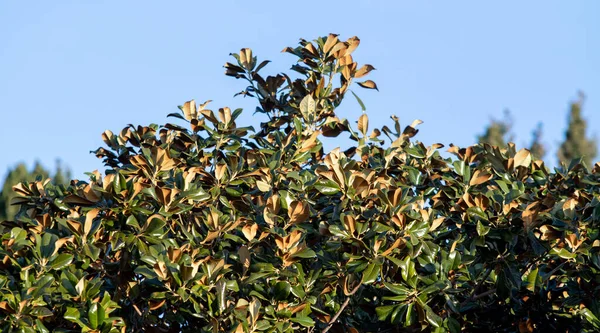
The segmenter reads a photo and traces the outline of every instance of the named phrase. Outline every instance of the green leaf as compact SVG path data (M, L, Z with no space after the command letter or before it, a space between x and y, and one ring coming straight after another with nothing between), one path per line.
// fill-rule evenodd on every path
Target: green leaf
M376 311L377 316L380 321L386 321L390 317L392 313L399 305L388 305L384 306L380 306L375 309Z
M58 240L58 237L52 233L47 232L43 234L41 241L40 254L42 258L49 258L53 253L55 249L55 245L57 240Z
M45 307L38 306L33 308L30 313L32 316L39 317L49 317L54 315L52 311L49 309Z
M461 326L459 322L455 319L452 317L447 317L445 321L446 322L446 326L450 332L451 333L460 333L461 331Z
M404 286L399 284L395 284L386 282L384 282L384 285L388 290L397 295L407 295L410 291L409 289Z
M163 220L157 217L153 217L149 222L146 228L145 233L147 235L154 237L159 237L164 233L163 228L166 224Z
M208 193L202 188L196 188L196 189L188 191L185 193L185 197L192 200L200 202L206 201L211 199L211 195Z
M576 258L577 255L578 254L569 252L566 248L562 248L559 250L556 248L552 248L550 252L552 254L558 255L560 258L565 259L572 259Z
M537 267L529 273L526 280L527 284L526 287L529 291L534 292L535 292L535 288L539 279L541 283L541 278L538 273L538 269Z
M289 282L285 281L279 281L281 282L277 282L273 288L273 292L276 300L282 301L287 299L291 291L291 286Z
M64 253L59 255L50 263L52 269L56 270L60 270L64 268L70 264L73 260L73 255Z
M491 228L489 226L485 226L481 223L480 219L477 223L476 229L479 236L484 236L488 234Z
M588 308L583 308L580 312L583 318L591 324L597 329L600 329L600 321L596 315Z
M261 192L269 192L271 189L271 185L263 181L258 180L257 182L256 180L256 185Z
M76 321L80 320L81 314L80 310L76 308L68 307L64 315L64 318L71 321Z
M316 189L321 193L325 195L334 195L338 193L340 193L341 190L338 184L331 180L325 179L319 179L314 185L315 189Z
M411 156L417 158L421 159L426 157L426 152L423 152L420 148L419 146L409 146L404 149L405 152Z
M303 316L298 316L291 318L291 321L299 324L305 327L314 327L315 323L315 321L311 318L307 316L305 316L301 315Z
M366 268L363 272L362 280L361 283L364 284L370 284L376 281L378 277L381 266L381 264L375 262L371 262L373 263L368 264Z
M469 207L467 210L468 215L475 218L482 219L487 221L489 219L488 218L485 212L479 207Z
M105 311L103 307L98 303L92 303L88 311L88 317L90 325L91 328L95 329L99 327L104 322L105 318Z
M140 230L140 226L137 220L134 215L130 215L127 219L126 221L126 225L133 227L137 230Z
M436 314L429 306L425 305L424 304L426 314L426 318L427 320L433 327L438 328L442 326L443 325L443 321L441 317Z
M50 331L48 330L40 319L36 319L35 322L35 326L36 332L41 333L50 333Z
M366 110L366 108L363 102L358 96L359 95L355 94L351 89L350 91L356 99L360 106L363 112L367 111Z

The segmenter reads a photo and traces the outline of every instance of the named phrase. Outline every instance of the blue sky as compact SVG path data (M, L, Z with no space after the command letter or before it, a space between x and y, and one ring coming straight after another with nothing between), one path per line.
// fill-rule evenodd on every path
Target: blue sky
M581 89L587 96L584 112L589 124L588 133L600 133L600 1L307 1L301 2L271 1L62 1L0 1L0 176L20 160L32 165L35 159L50 167L58 157L72 169L74 177L84 179L84 172L104 168L90 151L102 145L101 134L106 128L116 132L128 124L166 123L166 115L188 100L213 100L212 107L245 107L246 111L238 124L257 125L261 118L252 114L253 102L232 96L244 87L242 82L224 76L223 64L230 59L228 54L248 46L262 59L273 60L264 73L287 70L295 59L290 55L279 52L286 46L294 46L299 38L310 39L333 32L347 38L356 35L362 39L354 58L361 64L368 63L378 69L370 75L380 88L379 92L356 89L366 105L372 127L391 123L388 116L396 114L405 126L416 118L424 120L417 139L427 144L438 142L466 146L472 144L492 117L501 118L504 109L512 111L517 145L522 146L530 142L531 132L539 121L544 122L544 140L551 152L545 157L551 164L565 128L568 104ZM355 121L361 113L359 105L350 96L339 111L339 116Z

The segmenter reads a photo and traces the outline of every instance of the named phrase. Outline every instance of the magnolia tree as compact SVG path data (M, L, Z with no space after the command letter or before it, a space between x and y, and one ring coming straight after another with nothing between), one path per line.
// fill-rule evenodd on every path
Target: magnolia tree
M21 207L14 221L1 222L0 275L0 326L3 331L42 332L329 332L594 331L600 330L600 239L600 165L588 168L577 161L550 172L541 160L533 160L529 151L510 144L502 148L482 144L466 148L449 145L450 159L440 156L438 143L428 147L414 139L419 121L402 128L395 116L391 126L369 131L368 116L362 113L356 125L335 113L352 84L376 90L375 82L363 79L374 67L355 63L352 57L360 39L339 40L334 34L284 50L299 60L292 67L297 79L285 74L264 77L261 73L268 61L259 62L250 49L242 49L226 67L226 74L249 83L241 94L257 98L259 111L269 119L256 130L235 123L242 111L224 107L214 112L190 100L180 107L175 124L126 127L117 134L106 130L102 136L106 146L95 151L107 167L105 175L92 171L88 181L72 180L68 186L56 185L47 180L20 184L13 188L20 196L12 201ZM322 137L350 136L352 146L323 151Z

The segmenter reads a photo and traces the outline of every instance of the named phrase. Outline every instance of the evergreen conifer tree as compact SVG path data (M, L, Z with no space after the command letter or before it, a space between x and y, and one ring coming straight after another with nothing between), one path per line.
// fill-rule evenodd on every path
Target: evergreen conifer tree
M32 170L29 171L25 163L19 163L13 168L9 170L3 182L0 194L0 220L12 220L18 211L18 207L10 205L10 200L16 196L12 189L13 186L21 182L30 182L36 180L36 178L44 179L48 178L50 174L39 161L36 161ZM65 184L71 176L70 170L63 170L61 163L57 160L57 167L53 179L53 183L58 184Z
M512 120L509 111L505 111L503 120L492 119L492 123L488 126L483 134L477 137L477 141L480 143L487 143L493 146L504 147L507 145L507 141L511 141L509 135L512 125Z
M538 123L537 127L536 128L532 133L532 142L530 146L530 151L533 156L537 159L543 159L543 158L546 153L546 149L544 145L541 140L542 138L543 127L542 123Z
M595 139L588 139L586 136L587 124L586 120L582 117L582 110L585 97L583 93L580 92L577 100L571 103L568 119L568 126L565 135L565 139L558 151L558 157L561 162L568 164L572 159L581 158L588 167L592 166L593 159L597 153L597 144Z

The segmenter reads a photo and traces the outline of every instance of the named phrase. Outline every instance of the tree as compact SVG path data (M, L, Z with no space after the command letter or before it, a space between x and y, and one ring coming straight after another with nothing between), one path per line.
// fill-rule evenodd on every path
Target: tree
M335 112L354 81L373 71L370 65L358 66L351 54L360 42L356 37L341 42L335 34L285 50L299 59L292 68L301 74L297 80L285 74L264 77L260 72L268 62L259 62L250 49L242 49L226 67L226 74L247 81L244 93L258 98L259 111L269 118L256 129L235 124L242 111L223 107L214 112L192 100L184 103L174 117L177 124L130 126L116 133L105 131L102 136L106 146L95 151L107 167L106 175L91 172L89 181L70 182L68 186L39 181L15 185L21 207L15 221L1 222L0 271L0 326L3 331L170 332L408 332L598 331L600 327L598 236L600 165L590 171L576 163L554 174L525 149L518 150L510 142L503 150L485 143L465 148L450 146L451 159L440 156L438 143L428 147L414 139L420 120L402 128L395 116L391 127L370 130L367 113L360 115L356 127ZM335 137L348 134L354 144L325 152L320 141L323 136ZM364 88L377 88L372 80L356 82Z
M504 119L502 120L493 119L490 125L488 126L483 134L477 137L477 141L480 143L486 143L495 146L502 147L506 147L507 143L512 140L509 136L512 126L512 121L510 113L507 109L504 113Z
M543 143L542 142L542 137L543 127L542 123L538 123L537 127L536 128L532 133L532 141L529 148L531 153L535 158L539 159L543 159L546 153L546 149Z
M37 178L42 179L48 178L50 173L44 168L40 162L36 161L32 170L28 171L26 166L24 163L20 163L8 171L7 175L4 180L0 194L0 220L13 219L18 210L18 207L10 205L11 200L16 196L12 189L13 186L22 182L29 182L33 181ZM57 168L52 181L57 184L65 184L70 177L70 170L63 171L60 161L57 161Z
M587 124L585 120L582 116L582 109L585 98L584 94L580 92L577 100L571 103L568 119L568 127L565 133L565 140L560 146L558 152L558 157L561 162L568 164L574 159L581 158L588 167L592 166L592 163L597 153L597 144L595 139L586 139Z

